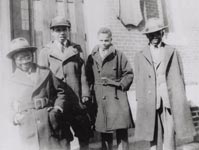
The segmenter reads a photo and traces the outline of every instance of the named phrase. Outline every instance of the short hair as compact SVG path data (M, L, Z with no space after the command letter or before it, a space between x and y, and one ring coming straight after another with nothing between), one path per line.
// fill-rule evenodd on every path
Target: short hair
M103 28L100 28L97 35L102 34L100 33L104 34L108 34L109 37L112 37L112 33L110 29L106 27L101 27Z

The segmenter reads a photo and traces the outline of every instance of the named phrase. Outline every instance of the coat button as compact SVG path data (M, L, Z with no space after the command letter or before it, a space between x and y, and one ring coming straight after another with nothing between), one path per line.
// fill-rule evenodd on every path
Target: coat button
M149 78L151 78L151 75L148 75Z
M114 67L111 69L115 70L118 68Z
M149 89L148 94L151 94L151 91Z
M107 99L106 98L106 96L103 96L103 100Z
M38 125L39 123L40 125L41 121L39 119L36 121Z

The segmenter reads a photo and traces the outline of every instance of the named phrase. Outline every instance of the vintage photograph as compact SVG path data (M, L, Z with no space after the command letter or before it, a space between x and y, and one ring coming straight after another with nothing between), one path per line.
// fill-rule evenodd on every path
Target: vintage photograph
M199 150L199 28L199 0L194 0L0 0L0 103L0 150Z

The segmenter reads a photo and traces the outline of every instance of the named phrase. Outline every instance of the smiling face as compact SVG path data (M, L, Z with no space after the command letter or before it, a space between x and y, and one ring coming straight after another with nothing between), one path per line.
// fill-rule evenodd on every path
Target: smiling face
M99 44L101 49L108 49L110 47L112 40L111 36L109 34L105 33L99 33L98 36Z
M33 55L31 51L22 51L20 52L19 52L15 54L14 54L13 58L16 65L16 67L25 72L26 72L31 68L33 61Z
M161 30L159 31L158 31L151 33L146 34L147 38L149 39L149 43L155 46L159 45L159 44L162 40L162 38L164 34L165 33Z
M59 41L57 42L64 43L68 38L69 40L70 32L70 28L65 26L57 26L52 29L52 33L54 40Z

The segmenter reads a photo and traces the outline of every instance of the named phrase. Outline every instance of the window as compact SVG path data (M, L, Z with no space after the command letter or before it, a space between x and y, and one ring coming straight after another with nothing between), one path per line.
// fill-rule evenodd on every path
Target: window
M22 26L22 30L29 30L29 11L28 0L21 0L21 12Z

